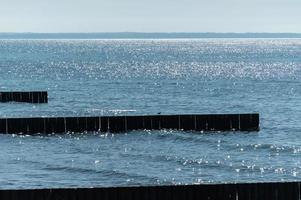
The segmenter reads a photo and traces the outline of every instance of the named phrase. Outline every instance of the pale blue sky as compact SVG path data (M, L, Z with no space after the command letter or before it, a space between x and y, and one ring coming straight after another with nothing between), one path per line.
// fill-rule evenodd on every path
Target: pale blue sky
M297 32L301 33L301 0L0 0L0 32L121 32L125 31L136 32Z

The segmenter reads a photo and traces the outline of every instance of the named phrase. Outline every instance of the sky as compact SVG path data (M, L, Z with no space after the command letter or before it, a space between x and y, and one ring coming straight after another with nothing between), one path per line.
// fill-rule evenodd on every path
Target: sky
M45 32L49 33L68 32L286 32L301 33L301 0L0 0L0 32Z

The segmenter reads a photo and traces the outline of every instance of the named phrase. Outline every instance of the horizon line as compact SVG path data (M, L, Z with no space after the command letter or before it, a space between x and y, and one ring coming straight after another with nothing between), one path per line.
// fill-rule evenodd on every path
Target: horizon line
M301 32L181 32L177 31L165 32L156 31L152 32L146 31L147 32L141 31L114 31L94 32L30 32L32 31L24 32L1 32L0 30L0 34L102 34L113 33L111 34L120 33L126 33L145 34L301 34Z
M243 33L235 32L55 32L48 32L50 33L44 32L0 32L0 39L199 39L222 38L259 38L286 38L297 39L301 38L301 33L291 33L255 32L247 32Z

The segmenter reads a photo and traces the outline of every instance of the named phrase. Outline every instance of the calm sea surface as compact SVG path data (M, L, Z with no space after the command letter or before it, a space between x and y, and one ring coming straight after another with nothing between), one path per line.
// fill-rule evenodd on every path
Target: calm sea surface
M124 115L155 114L159 111L163 114L189 113L234 113L259 112L261 131L249 133L233 132L213 133L184 132L167 130L157 131L135 131L122 134L98 133L85 133L25 136L0 134L0 188L91 187L112 186L215 183L301 180L301 39L205 39L183 40L0 40L0 91L25 90L49 90L49 105L37 105L17 103L0 103L0 117Z

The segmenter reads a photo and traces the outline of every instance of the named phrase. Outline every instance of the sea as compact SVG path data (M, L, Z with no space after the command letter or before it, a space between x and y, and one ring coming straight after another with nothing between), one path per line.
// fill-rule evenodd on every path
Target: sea
M167 185L296 181L301 181L301 38L228 38L132 39L0 39L0 91L17 91L48 90L49 104L34 104L13 102L0 104L0 117L97 116L164 114L256 113L260 113L260 132L205 132L168 130L152 131L146 130L132 131L118 134L98 132L66 133L45 135L0 134L0 189L93 187Z

